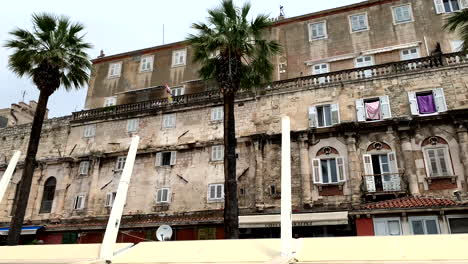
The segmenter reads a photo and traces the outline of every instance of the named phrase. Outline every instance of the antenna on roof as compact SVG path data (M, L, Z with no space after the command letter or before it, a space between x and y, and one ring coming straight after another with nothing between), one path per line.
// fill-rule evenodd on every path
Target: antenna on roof
M22 95L22 101L20 102L24 102L25 98L26 92L27 91L23 90Z
M165 35L164 37L165 33L165 30L164 25L163 23L162 38L163 36L162 41L163 46L165 43Z

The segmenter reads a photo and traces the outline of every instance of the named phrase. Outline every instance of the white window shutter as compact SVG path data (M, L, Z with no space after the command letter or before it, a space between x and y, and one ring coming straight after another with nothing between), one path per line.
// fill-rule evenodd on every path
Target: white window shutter
M460 5L460 9L463 9L468 8L468 0L459 0Z
M390 169L392 173L399 173L398 168L396 157L396 156L395 152L391 152L387 154L390 165Z
M170 165L175 165L176 163L176 155L177 151L171 151Z
M312 163L313 167L313 178L315 183L321 183L322 179L320 164L320 159L313 159Z
M332 125L334 125L340 123L339 105L340 104L331 104L331 115Z
M364 171L365 175L374 175L373 169L372 158L370 154L365 154L363 155L364 167Z
M345 174L344 161L342 157L340 157L336 158L336 159L338 171L338 180L341 181L345 181Z
M434 99L437 111L438 112L443 112L447 111L447 107L445 98L443 88L435 88L433 91Z
M444 7L443 0L434 0L435 10L437 15L438 14L445 13L445 9Z
M217 117L217 110L216 108L212 108L211 111L211 119L212 121L214 120L218 120L216 119Z
M389 101L389 97L386 95L384 96L380 96L381 109L382 119L386 119L391 118L391 110Z
M363 99L359 99L354 103L356 104L357 120L360 122L365 121L366 119L364 106L364 102Z
M416 93L414 92L408 92L408 96L410 105L411 114L414 115L419 115L418 103L417 102Z
M110 207L111 205L112 193L108 193L106 194L105 205L106 207Z
M163 153L160 152L156 153L155 167L156 166L161 166L162 160L162 154Z
M309 127L316 127L318 126L317 121L317 113L316 108L315 106L311 106L310 108L309 106L308 120L309 118Z

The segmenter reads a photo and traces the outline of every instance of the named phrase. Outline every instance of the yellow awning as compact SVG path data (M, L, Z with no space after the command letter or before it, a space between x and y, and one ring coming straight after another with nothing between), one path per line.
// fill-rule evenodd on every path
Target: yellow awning
M343 225L348 224L348 211L342 211L340 212L312 213L292 214L293 226L312 226L335 225ZM259 215L239 216L239 228L255 228L280 227L280 215L278 214L276 215Z

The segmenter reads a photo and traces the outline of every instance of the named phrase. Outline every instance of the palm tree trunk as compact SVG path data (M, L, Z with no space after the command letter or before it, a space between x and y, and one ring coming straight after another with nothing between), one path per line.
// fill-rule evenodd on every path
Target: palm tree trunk
M233 92L224 93L224 165L225 185L224 190L225 194L224 223L225 236L229 239L237 239L239 236L239 229L238 218L239 214L238 203L237 190L236 167L236 144L235 127L234 104L235 96Z
M42 127L46 110L47 110L47 105L50 94L41 90L31 129L29 141L21 181L20 187L19 199L15 201L16 206L10 226L8 237L8 245L18 245L21 231L28 202L34 170L36 166L36 156L40 139Z

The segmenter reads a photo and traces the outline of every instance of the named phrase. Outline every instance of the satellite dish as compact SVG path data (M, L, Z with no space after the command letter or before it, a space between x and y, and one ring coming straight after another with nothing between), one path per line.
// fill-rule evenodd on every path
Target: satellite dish
M166 241L171 239L173 233L172 228L168 225L163 225L159 227L156 232L156 236L159 241Z

